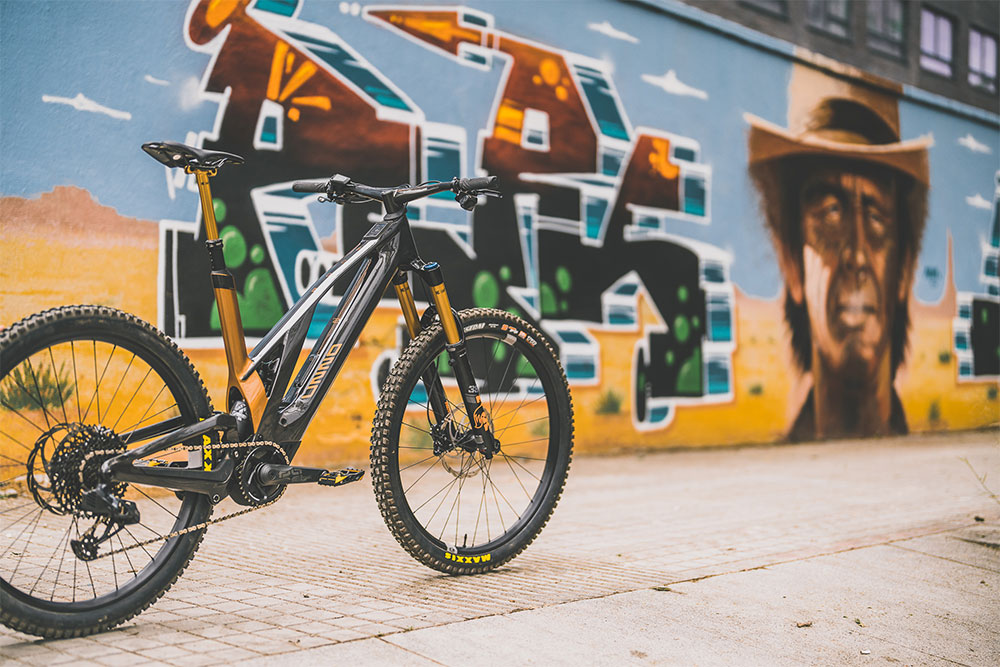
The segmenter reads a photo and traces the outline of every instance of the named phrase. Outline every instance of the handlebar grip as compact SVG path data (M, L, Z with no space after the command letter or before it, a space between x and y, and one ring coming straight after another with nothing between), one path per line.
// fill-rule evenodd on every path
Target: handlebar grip
M459 179L458 186L460 190L471 190L494 189L498 187L499 181L498 176L487 176L465 179Z
M308 181L297 181L292 184L292 190L296 192L311 193L326 193L328 188L329 180L325 179L326 180Z

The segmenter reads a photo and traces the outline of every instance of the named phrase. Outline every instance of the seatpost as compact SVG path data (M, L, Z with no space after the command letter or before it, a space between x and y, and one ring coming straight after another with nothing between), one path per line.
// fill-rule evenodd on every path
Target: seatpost
M237 401L246 401L254 427L259 424L266 401L266 393L260 378L255 372L244 381L240 379L250 365L234 279L225 263L223 248L224 243L219 236L209 180L217 171L188 168L186 172L195 174L199 192L206 235L206 244L211 264L211 278L229 370L227 401L230 410Z
M216 171L194 170L188 168L188 173L194 172L199 190L202 211L208 240L217 240L219 237L210 188L209 179L217 173Z

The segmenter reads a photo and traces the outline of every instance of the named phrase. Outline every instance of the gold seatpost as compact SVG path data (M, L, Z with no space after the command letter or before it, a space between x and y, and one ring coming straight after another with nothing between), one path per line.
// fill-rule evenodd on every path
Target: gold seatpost
M215 240L219 238L214 210L214 206L210 190L209 179L217 174L216 170L209 171L186 168L186 172L195 174L200 196L201 204L206 230L208 240Z
M229 372L226 401L229 409L236 400L245 399L250 411L254 429L259 425L266 402L266 394L262 383L257 373L251 374L246 381L239 380L250 365L234 279L225 264L222 241L219 236L210 187L209 179L216 174L216 170L203 170L187 167L186 172L196 175L206 233L206 242L211 264L211 279L216 301Z

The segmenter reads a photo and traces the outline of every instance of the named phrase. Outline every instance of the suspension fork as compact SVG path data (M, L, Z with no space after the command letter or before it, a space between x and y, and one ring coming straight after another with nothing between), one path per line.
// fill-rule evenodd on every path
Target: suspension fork
M412 292L409 286L407 273L399 269L393 281L393 285L402 310L407 329L411 340L416 338L421 330L420 320ZM432 365L426 369L422 376L429 403L437 424L443 423L449 413L443 388L436 366Z
M445 334L447 351L470 423L469 427L474 441L481 451L490 459L495 451L495 441L491 429L489 416L481 400L479 389L473 373L467 351L464 333L460 329L460 323L451 306L444 283L440 267L435 261L418 267L418 272L430 288L438 316ZM436 417L437 410L432 397L440 388L442 400L444 395L436 369L429 369L435 377L431 379L434 384L428 384L428 378L424 378ZM410 325L404 305L404 317ZM410 317L414 317L417 313L414 307ZM412 302L412 293L409 297Z
M228 364L227 406L230 410L237 401L246 401L252 421L250 432L260 423L266 401L266 393L259 375L253 373L245 381L240 379L250 365L234 279L226 266L223 250L223 242L219 236L209 182L210 177L216 174L216 170L201 170L188 167L185 171L195 174L199 192L206 233L206 246L210 259L212 284L215 295L221 330Z

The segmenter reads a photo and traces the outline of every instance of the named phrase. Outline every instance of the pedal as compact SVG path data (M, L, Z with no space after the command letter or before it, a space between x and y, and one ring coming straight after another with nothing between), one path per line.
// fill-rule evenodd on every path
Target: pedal
M364 471L353 467L349 467L338 471L325 471L317 481L318 484L326 486L341 486L361 479L364 475Z

